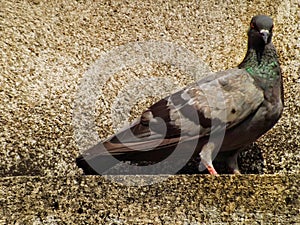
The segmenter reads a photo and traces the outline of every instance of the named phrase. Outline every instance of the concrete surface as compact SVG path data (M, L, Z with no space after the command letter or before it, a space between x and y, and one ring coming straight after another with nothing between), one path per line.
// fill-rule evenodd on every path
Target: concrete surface
M167 180L150 185L133 187L111 181L100 176L76 177L18 177L1 179L1 188L5 191L6 199L0 201L3 206L1 210L5 215L1 217L5 224L299 224L300 220L299 211L299 175L265 175L261 176L253 175L213 177L209 175L178 175L171 177ZM143 179L154 181L160 177L140 177L139 184L143 184ZM123 179L135 181L138 177L125 177L117 179L121 183Z
M30 1L0 1L0 46L1 50L0 65L0 173L1 197L0 224L70 224L99 223L122 224L126 223L181 224L220 224L224 223L257 224L299 224L299 182L300 82L300 51L300 4L298 0L252 1L193 1L187 2L165 1L52 1L34 0ZM246 49L246 33L251 17L257 14L268 14L274 19L275 24L273 41L279 53L283 75L285 94L285 108L283 116L273 129L244 151L240 159L242 172L251 175L212 177L204 175L180 175L153 186L137 187L119 186L100 177L84 177L74 163L81 150L80 143L75 139L77 128L74 122L74 102L78 96L78 88L86 72L100 58L107 53L129 43L153 41L160 43L168 42L190 51L213 72L236 66L244 57ZM132 119L148 105L176 88L182 87L194 79L172 64L152 62L144 65L138 64L118 71L106 81L102 89L103 94L97 100L95 113L97 137L104 138L113 133L127 115ZM138 94L138 102L128 102L121 98L121 108L130 105L130 115L118 113L113 118L111 111L116 105L116 99L122 91L129 87L128 94ZM153 92L151 98L141 91L148 88L139 88L143 81L150 77L157 81L148 85ZM168 78L170 84L161 82L158 78Z

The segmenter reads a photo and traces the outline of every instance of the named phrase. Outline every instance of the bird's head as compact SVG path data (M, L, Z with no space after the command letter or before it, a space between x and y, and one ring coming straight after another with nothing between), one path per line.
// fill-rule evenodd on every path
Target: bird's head
M265 45L269 44L271 42L272 36L273 24L273 20L269 16L263 15L258 15L253 17L250 23L250 27L248 32L249 42L249 47L256 49L263 49Z

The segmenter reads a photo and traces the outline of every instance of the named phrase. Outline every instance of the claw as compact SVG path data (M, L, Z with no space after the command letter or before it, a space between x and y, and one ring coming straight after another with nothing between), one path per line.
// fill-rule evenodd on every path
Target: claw
M207 169L211 175L214 175L219 176L219 175L216 171L213 166L211 166L207 165Z
M241 175L241 171L240 173L239 169L234 169L233 172L233 174L237 175Z

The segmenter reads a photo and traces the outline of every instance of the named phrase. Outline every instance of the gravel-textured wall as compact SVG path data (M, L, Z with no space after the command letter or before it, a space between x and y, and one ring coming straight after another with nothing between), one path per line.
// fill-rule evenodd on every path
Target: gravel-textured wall
M299 222L299 202L296 182L299 178L300 106L300 60L300 4L298 0L232 1L193 1L187 2L165 1L52 1L35 0L31 1L0 1L0 46L1 50L0 65L0 168L1 200L0 223L12 223L17 220L20 224L36 222L51 224L45 220L51 218L66 222L67 218L75 224L79 213L80 222L98 219L103 222L107 217L110 222L116 217L126 222L136 219L140 221L158 223L179 218L179 223L200 221L209 223L213 221L220 222L227 218L248 221L261 220L267 223L284 221ZM269 176L264 175L216 178L182 176L174 177L161 185L135 189L133 195L129 188L117 186L98 177L81 177L82 172L75 166L74 159L81 153L75 140L76 124L72 123L74 104L81 80L85 73L103 54L129 43L154 41L158 43L168 42L190 51L213 72L236 66L243 59L246 49L246 33L251 17L256 14L268 14L274 19L275 25L273 41L277 48L282 66L285 94L285 108L283 116L276 126L242 154L242 173L277 174ZM151 63L142 65L138 64L118 71L105 82L103 93L97 101L96 124L99 137L103 138L113 133L121 117L111 118L111 111L121 90L135 82L136 93L140 96L139 103L129 101L132 119L155 99L194 80L170 63ZM167 77L170 83L149 83L148 88L158 89L152 98L142 99L143 95L140 91L146 89L141 82L150 77L156 80ZM216 203L200 201L206 192L210 193ZM224 190L234 190L223 203L218 196L219 189L222 197L227 196ZM215 219L209 212L215 210L221 218ZM240 201L243 207L237 207L235 201ZM230 217L226 213L226 206L230 209ZM258 214L249 207L256 206ZM137 213L147 211L144 217ZM126 220L127 213L134 214ZM121 102L126 107L126 99ZM95 219L93 213L100 214ZM265 208L268 214L262 214ZM166 93L159 93L163 88ZM26 177L12 177L21 175ZM143 201L143 192L146 196Z
M145 186L132 187L119 183L112 183L101 176L77 177L25 177L5 178L1 182L7 197L2 203L6 206L1 208L0 213L4 211L4 217L0 217L0 223L7 224L187 224L205 224L209 225L230 224L283 224L300 224L299 207L299 175L277 175L259 176L255 175L239 176L226 176L216 177L208 175L191 175L187 176L177 175L171 177L165 181ZM160 178L156 177L138 177L141 185L150 181L154 182ZM132 178L134 182L137 177L125 177L116 180L120 182L126 180L128 184Z

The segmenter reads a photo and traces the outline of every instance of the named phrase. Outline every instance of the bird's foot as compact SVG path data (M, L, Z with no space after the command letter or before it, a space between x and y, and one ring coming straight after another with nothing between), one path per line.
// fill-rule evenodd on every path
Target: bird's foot
M241 171L240 173L239 169L233 169L232 172L232 174L239 175L241 175Z
M211 175L218 175L218 174L214 168L212 162L212 156L214 152L215 148L215 144L212 142L208 142L208 143L204 145L201 152L200 151L201 162L199 166L199 170L201 165L204 165L207 170L208 170Z
M214 168L214 167L208 165L207 167L206 165L207 169L211 175L214 175L219 176L219 175Z

